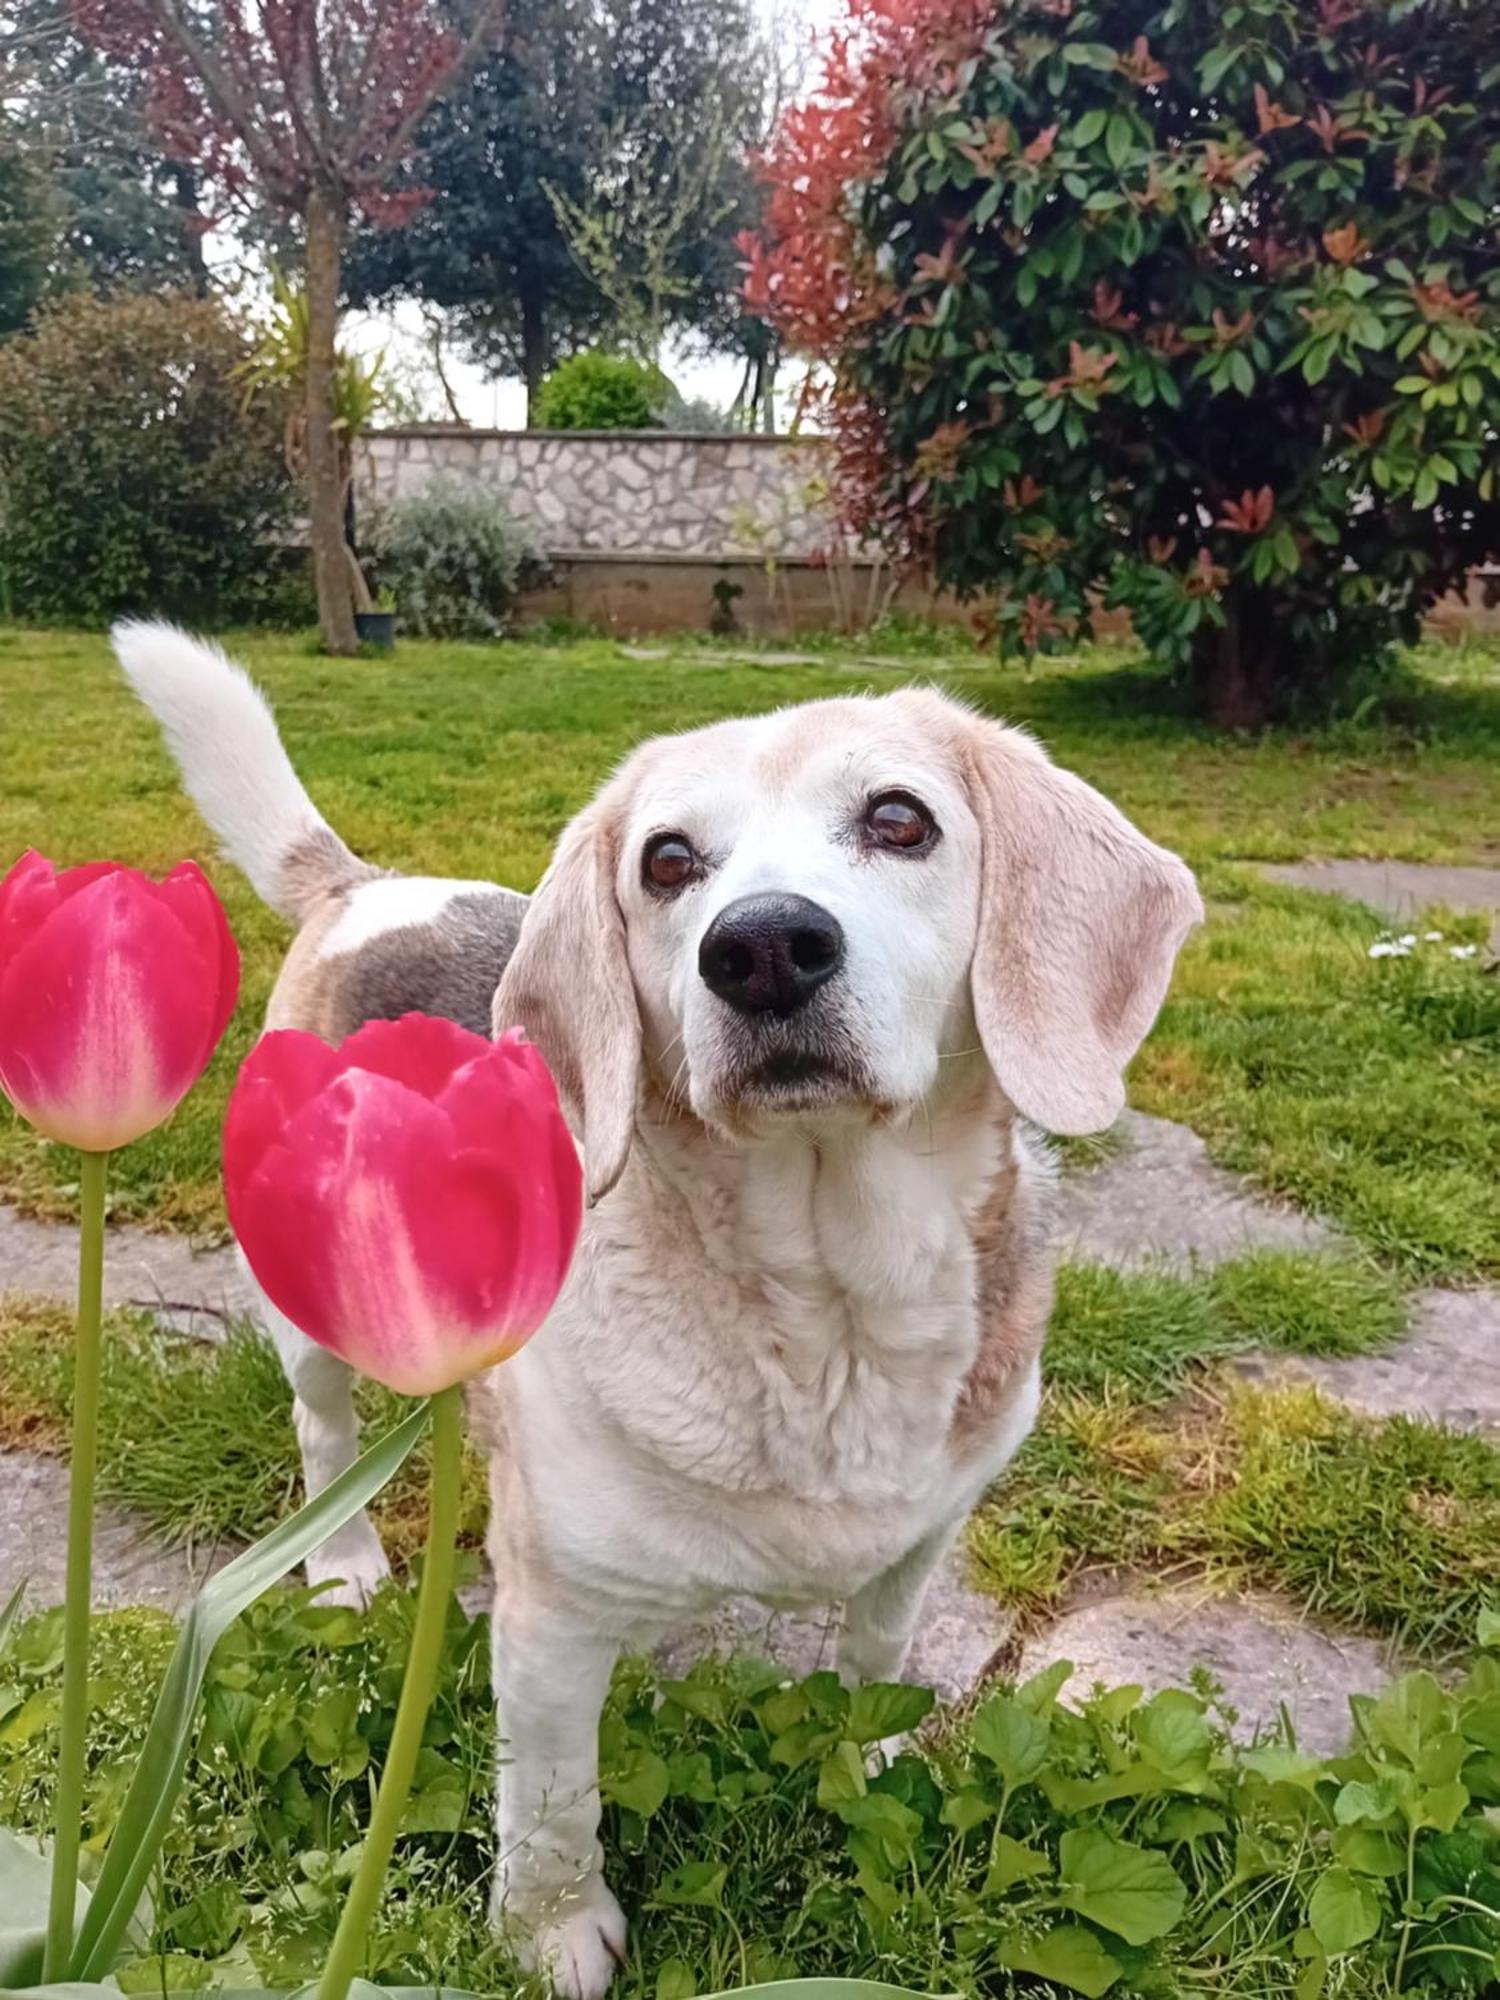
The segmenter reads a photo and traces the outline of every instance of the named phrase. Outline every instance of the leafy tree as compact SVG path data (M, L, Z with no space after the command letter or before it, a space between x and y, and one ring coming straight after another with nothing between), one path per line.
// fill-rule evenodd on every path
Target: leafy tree
M1250 724L1346 686L1416 633L1426 607L1500 547L1495 411L1500 384L1500 11L1477 0L1237 0L1022 0L998 12L989 0L851 0L853 36L836 42L824 92L782 119L771 156L770 229L750 252L750 293L790 341L831 364L841 490L851 520L964 592L997 590L1002 633L1030 650L1086 632L1096 589L1130 610L1145 644L1185 673L1220 720Z
M764 129L768 59L749 0L704 7L696 0L507 0L501 46L475 70L468 88L436 106L422 130L418 176L435 191L433 200L398 237L365 232L351 248L350 290L360 303L405 294L451 309L475 354L526 381L531 405L556 361L594 342L650 344L645 322L693 328L715 346L736 346L742 321L734 237L758 213L746 156ZM627 203L651 228L623 231L617 219ZM578 256L581 241L608 254Z
M149 66L151 123L174 154L203 168L228 192L299 224L305 246L307 311L306 424L310 530L324 644L337 654L355 651L353 572L345 536L343 492L334 405L335 349L344 246L354 209L395 224L408 215L420 192L393 193L389 183L410 152L419 125L439 92L487 41L499 14L499 0L478 0L462 33L427 0L396 6L380 0L75 0L75 14L83 31L108 54Z
M30 331L0 345L0 568L13 611L38 618L101 622L120 613L159 610L179 617L217 619L246 615L264 582L268 546L285 527L292 490L281 456L281 410L275 397L263 394L247 404L241 374L253 353L251 332L218 301L185 294L97 296L82 291L40 309Z
M20 141L9 121L0 122L0 337L21 328L47 289L62 228L62 211L54 191Z
M52 249L53 283L88 283L101 290L156 287L206 289L202 239L207 218L200 212L198 175L187 162L166 160L145 119L148 79L134 66L110 61L74 31L70 0L15 0L0 40L0 58L8 77L15 135L37 174L43 177L61 226Z

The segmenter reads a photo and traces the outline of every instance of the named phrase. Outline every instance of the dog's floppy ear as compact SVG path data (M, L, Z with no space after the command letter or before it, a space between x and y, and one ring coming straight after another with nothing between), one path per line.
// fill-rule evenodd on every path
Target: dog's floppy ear
M583 1144L585 1179L591 1204L609 1192L623 1172L631 1144L641 1077L641 1026L626 946L624 922L614 889L615 852L614 819L603 800L582 812L568 827L524 919L517 947L500 981L492 1013L496 1034L518 1025L538 1047L554 1072L562 1098Z
M979 1036L1001 1088L1024 1116L1053 1133L1082 1134L1110 1126L1124 1106L1123 1070L1150 1029L1166 992L1177 951L1204 911L1192 874L1178 858L1148 840L1090 785L1053 765L1038 745L1016 731L976 720L968 737L968 781L982 842L982 875L972 991Z

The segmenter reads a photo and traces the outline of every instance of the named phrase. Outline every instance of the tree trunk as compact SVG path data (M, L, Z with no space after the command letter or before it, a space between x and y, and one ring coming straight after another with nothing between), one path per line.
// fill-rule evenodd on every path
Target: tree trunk
M1201 634L1194 675L1199 706L1217 727L1240 730L1261 728L1271 719L1277 666L1274 628L1262 602L1230 592L1225 603L1226 623L1221 629L1210 628Z
M197 172L189 165L179 162L173 169L174 204L181 213L184 250L191 274L192 289L197 297L208 297L209 279L203 246L204 223L199 204L199 184Z
M539 394L547 371L547 340L544 305L541 297L530 285L523 287L521 299L522 321L522 359L527 398L527 427L535 427L538 419Z
M305 215L307 276L306 437L309 524L321 632L325 650L336 655L353 655L358 645L353 615L354 600L344 521L344 495L338 439L334 427L334 374L344 216L341 203L327 190L315 189L309 196Z

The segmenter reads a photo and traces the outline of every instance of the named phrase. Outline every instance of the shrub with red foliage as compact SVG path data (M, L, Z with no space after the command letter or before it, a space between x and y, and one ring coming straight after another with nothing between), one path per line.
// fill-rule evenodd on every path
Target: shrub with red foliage
M771 189L763 236L745 243L748 298L792 347L832 371L827 405L845 521L962 593L992 595L1001 636L1029 650L1075 643L1101 594L1130 611L1138 635L1226 721L1253 722L1366 681L1469 569L1500 554L1500 67L1500 9L1453 0L1247 0L850 0L817 93L784 114L764 162Z

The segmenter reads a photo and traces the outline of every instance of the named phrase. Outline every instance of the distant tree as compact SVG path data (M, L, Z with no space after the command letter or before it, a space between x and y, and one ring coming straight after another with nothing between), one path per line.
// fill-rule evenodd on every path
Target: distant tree
M54 283L88 283L98 290L206 287L202 242L206 219L199 209L199 176L189 163L166 159L145 118L148 78L134 65L110 60L78 34L73 21L71 0L12 0L0 45L16 141L51 190L61 226L52 253Z
M500 45L479 62L467 87L435 105L420 133L420 179L435 195L400 232L364 228L351 241L348 264L349 298L360 305L405 295L451 312L457 339L498 372L520 376L532 401L557 360L607 333L607 306L573 260L546 189L582 196L583 170L606 110L608 48L599 31L598 0L507 0Z
M543 379L558 360L587 346L632 339L598 264L569 245L584 217L608 219L610 193L630 189L638 215L671 216L670 248L641 287L627 260L609 259L609 272L625 275L626 316L643 295L663 302L666 323L697 330L716 347L733 347L743 323L733 238L757 212L747 154L765 130L770 58L750 0L508 0L500 45L475 69L469 88L435 107L421 133L420 164L411 171L434 189L434 201L397 237L365 231L350 249L350 296L358 302L408 295L450 310L460 336L479 358L524 379L532 408Z
M21 329L48 289L62 232L63 214L57 194L9 120L0 122L0 338Z
M431 0L74 0L78 25L100 49L148 69L148 118L170 154L200 167L225 194L297 223L305 250L307 311L306 426L310 526L323 642L334 653L355 651L353 574L346 541L334 398L335 348L345 242L354 211L399 224L422 199L420 188L392 189L392 181L410 154L419 125L440 92L491 37L501 0L477 0L462 28Z
M820 92L785 115L772 151L768 238L751 246L751 291L791 345L830 364L842 491L851 519L961 591L998 593L1002 631L1024 651L1069 644L1087 629L1098 591L1130 610L1140 637L1222 722L1254 725L1362 683L1471 567L1500 555L1500 271L1500 9L1463 0L1009 0L853 0Z

